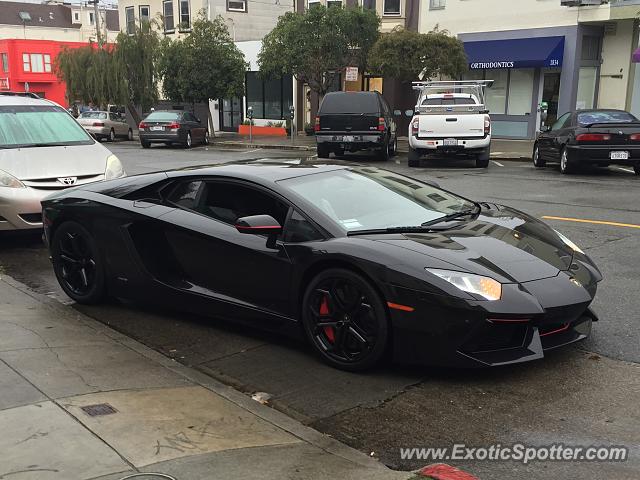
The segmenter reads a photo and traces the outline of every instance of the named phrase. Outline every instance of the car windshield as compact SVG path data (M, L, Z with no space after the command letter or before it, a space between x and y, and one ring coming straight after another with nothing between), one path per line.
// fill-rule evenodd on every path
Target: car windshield
M85 112L80 115L80 118L99 119L106 119L107 117L106 113L104 112L90 111L86 112Z
M144 120L151 121L171 121L178 120L180 115L178 113L174 112L157 111L152 113Z
M590 111L588 112L578 113L578 123L581 125L586 125L600 123L629 123L638 122L638 119L629 113L622 111Z
M384 170L370 167L355 167L351 168L319 173L280 181L279 183L316 206L336 222L347 232L420 225L454 213L472 210L476 205L465 199L419 181Z
M53 106L1 106L0 111L0 148L35 147L61 145L85 145L95 143L82 127L61 107Z

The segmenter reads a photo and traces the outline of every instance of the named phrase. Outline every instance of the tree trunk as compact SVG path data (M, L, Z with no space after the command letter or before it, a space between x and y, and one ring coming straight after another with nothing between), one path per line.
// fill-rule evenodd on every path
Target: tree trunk
M211 113L210 102L211 101L207 100L207 113L208 117L209 131L210 137L215 137L215 133L212 115Z
M128 110L135 122L136 126L140 124L141 120L141 118L137 111L137 110L133 104L129 102L127 105Z

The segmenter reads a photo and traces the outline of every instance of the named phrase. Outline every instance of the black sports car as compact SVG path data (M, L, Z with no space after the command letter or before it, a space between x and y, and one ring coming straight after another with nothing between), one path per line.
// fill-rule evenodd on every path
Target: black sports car
M587 338L595 317L589 309L602 276L594 264L575 244L539 220L505 206L470 201L438 187L382 169L331 161L266 160L142 175L65 190L43 200L43 219L55 273L64 291L79 303L96 303L107 295L157 303L294 334L303 334L323 359L334 366L355 371L371 367L388 353L399 362L471 367L497 365L543 358L544 351Z
M581 110L564 114L550 127L539 135L534 145L533 156L534 167L545 167L547 162L559 162L562 174L570 173L582 165L596 165L605 167L611 164L615 164L632 166L636 175L640 175L640 120L628 112L617 110Z

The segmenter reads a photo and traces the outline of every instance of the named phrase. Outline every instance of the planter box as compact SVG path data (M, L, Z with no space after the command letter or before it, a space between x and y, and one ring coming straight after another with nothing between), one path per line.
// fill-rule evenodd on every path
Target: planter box
M287 137L287 132L284 127L279 127L255 126L252 127L252 136L266 136ZM249 125L240 125L238 128L238 134L245 136L249 136Z

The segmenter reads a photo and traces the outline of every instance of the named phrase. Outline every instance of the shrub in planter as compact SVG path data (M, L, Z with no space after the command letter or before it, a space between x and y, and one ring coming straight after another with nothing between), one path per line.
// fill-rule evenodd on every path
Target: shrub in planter
M307 136L313 136L315 132L314 131L314 125L310 123L305 123L304 128L304 130Z

